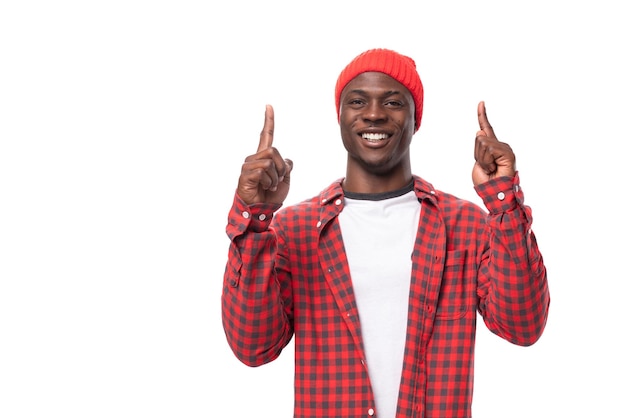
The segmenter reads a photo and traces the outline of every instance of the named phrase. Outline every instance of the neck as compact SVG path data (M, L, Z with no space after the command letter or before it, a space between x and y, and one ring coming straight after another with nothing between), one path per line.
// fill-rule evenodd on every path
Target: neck
M413 182L412 174L410 172L393 175L383 175L379 176L370 174L364 175L357 173L352 173L348 172L342 183L343 190L354 193L384 193L394 191L402 188Z

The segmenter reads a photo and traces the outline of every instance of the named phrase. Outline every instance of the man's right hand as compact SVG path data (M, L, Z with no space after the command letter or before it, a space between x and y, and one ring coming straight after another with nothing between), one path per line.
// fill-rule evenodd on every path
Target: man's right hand
M264 125L260 135L259 145L256 153L247 157L242 167L237 190L239 197L249 205L257 203L269 203L282 204L287 196L290 184L290 174L293 167L292 161L288 159L283 159L277 149L273 147L274 123L274 112L271 105L266 105Z

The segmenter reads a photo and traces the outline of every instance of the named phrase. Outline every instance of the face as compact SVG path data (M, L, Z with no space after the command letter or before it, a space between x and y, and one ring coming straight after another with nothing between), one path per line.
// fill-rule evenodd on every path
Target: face
M415 108L412 96L406 87L388 75L377 72L367 72L359 75L349 82L343 90L340 99L340 127L343 143L348 153L348 173L382 176L406 175L410 173L410 157L409 148L415 129Z

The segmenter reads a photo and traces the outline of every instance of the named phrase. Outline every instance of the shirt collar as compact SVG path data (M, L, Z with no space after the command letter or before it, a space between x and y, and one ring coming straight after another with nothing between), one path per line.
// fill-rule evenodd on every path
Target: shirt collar
M332 203L337 199L343 199L344 193L341 184L344 179L343 177L334 181L319 194L320 201L320 205L326 205ZM414 190L419 200L427 199L435 201L437 200L437 192L431 183L428 182L416 175L413 176L414 182Z

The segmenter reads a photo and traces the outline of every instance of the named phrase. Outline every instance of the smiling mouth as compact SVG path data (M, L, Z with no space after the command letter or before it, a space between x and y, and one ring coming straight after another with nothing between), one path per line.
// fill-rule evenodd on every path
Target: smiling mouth
M360 136L365 140L372 143L377 143L386 139L390 136L389 135L385 133L364 133Z

